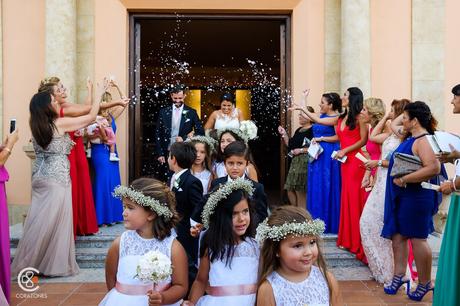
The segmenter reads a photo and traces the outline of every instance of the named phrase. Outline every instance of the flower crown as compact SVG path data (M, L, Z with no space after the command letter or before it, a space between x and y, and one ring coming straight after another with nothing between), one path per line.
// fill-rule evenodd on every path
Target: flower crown
M277 226L270 226L268 223L268 217L263 222L258 225L256 232L256 240L262 245L265 240L269 239L273 241L280 241L291 235L298 237L305 236L319 236L323 234L325 229L325 224L322 220L318 219L306 221L300 223L296 222L287 223Z
M210 195L203 209L202 216L203 223L204 227L209 228L210 218L214 212L219 202L227 198L233 191L241 189L248 193L250 196L253 194L254 190L252 183L250 181L243 178L238 178L230 182L225 183L217 190Z
M121 199L124 198L128 198L132 201L142 206L150 208L153 211L159 216L164 218L167 221L173 217L173 213L166 205L161 203L157 200L151 197L145 195L141 192L133 189L132 187L128 187L120 185L114 189L113 196Z
M217 145L217 141L211 137L207 136L206 136L196 135L198 136L194 136L186 140L189 141L194 141L207 144L211 150L212 151L214 151Z
M221 129L217 130L217 135L218 139L220 139L221 135L226 132L230 131L234 133L239 137L247 144L249 140L252 140L257 138L257 127L253 121L249 120L245 120L240 122L240 126L239 129L229 128Z

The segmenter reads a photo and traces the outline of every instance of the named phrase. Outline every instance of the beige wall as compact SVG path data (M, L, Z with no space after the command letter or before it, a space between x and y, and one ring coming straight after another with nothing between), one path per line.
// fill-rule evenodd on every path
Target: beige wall
M443 100L445 104L444 108L446 113L445 118L445 126L446 130L453 131L460 135L460 114L453 115L451 102L452 98L451 88L457 84L460 84L460 55L459 57L460 47L459 33L460 25L459 13L460 11L460 1L456 0L445 0L445 4L446 10L445 15L446 19L445 24L445 84Z
M411 1L389 0L382 1L378 0L371 0L371 73L371 96L381 98L388 106L394 98L411 98Z
M190 11L205 12L270 13L292 13L292 59L291 66L292 94L294 101L300 101L302 89L311 88L309 104L316 107L326 86L327 64L325 60L326 48L325 18L327 14L324 0L233 0L155 0L95 0L94 5L94 74L97 81L110 74L115 76L122 89L128 94L128 11L163 12ZM8 199L10 204L28 204L30 200L30 167L29 160L21 149L30 139L28 106L30 99L45 71L45 0L2 0L3 18L2 22L3 38L3 128L7 130L10 117L16 117L21 138L7 164L11 177L7 185ZM412 14L411 1L387 0L370 0L371 38L371 90L373 96L381 97L388 103L394 98L411 97L412 79ZM452 114L450 87L460 82L458 75L460 67L458 32L460 24L457 14L460 10L460 2L456 0L445 0L445 75L444 96L438 99L444 103L445 112L439 119L443 121L446 128L460 134L459 119ZM128 164L127 111L117 120L118 130L117 136L120 156L122 160L121 169L122 180L126 183ZM87 18L93 18L90 11Z
M7 184L8 203L25 204L30 203L31 168L29 159L22 150L23 146L27 144L31 136L28 123L29 115L28 108L31 96L36 92L39 82L43 77L45 69L45 0L3 0L3 91L4 103L3 126L4 130L8 130L9 118L16 117L19 131L20 139L15 146L13 153L7 162L6 166L9 170L10 180Z

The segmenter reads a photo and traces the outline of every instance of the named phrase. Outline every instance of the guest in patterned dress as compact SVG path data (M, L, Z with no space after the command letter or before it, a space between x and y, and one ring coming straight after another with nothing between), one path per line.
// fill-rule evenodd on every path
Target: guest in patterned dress
M50 93L46 92L34 94L30 103L30 124L36 158L32 172L32 196L31 205L24 226L23 235L19 242L12 266L12 275L17 275L23 268L30 267L37 269L43 274L49 276L63 276L76 274L79 270L75 257L75 248L73 232L71 183L69 172L69 161L67 156L70 152L73 144L67 133L85 127L94 121L99 110L99 103L94 103L89 114L77 117L58 117L58 104Z
M365 205L360 221L360 229L363 248L372 274L375 280L381 283L387 283L391 280L393 271L393 255L391 241L380 237L383 225L383 221L387 172L389 162L386 158L395 150L400 143L400 138L393 133L390 126L390 121L400 115L405 107L410 101L404 99L402 100L393 100L391 107L391 111L381 119L373 129L369 138L372 141L378 144L382 143L382 154L376 159L371 159L364 164L369 169L376 169L376 177L374 185Z
M324 306L335 305L342 305L338 284L333 274L328 271L319 245L320 237L324 230L324 222L318 219L312 220L311 216L304 209L291 206L283 206L274 210L270 217L257 228L256 238L262 245L259 272L259 285L257 297L257 306L263 306L320 305Z
M293 206L304 207L306 202L306 188L308 169L308 155L307 153L308 145L305 141L305 139L311 140L312 136L312 123L309 118L300 113L298 117L300 126L295 132L293 136L290 139L286 131L283 127L279 126L278 129L284 143L287 146L289 154L292 158L284 188L287 192L289 201ZM309 111L314 112L313 108L309 106Z

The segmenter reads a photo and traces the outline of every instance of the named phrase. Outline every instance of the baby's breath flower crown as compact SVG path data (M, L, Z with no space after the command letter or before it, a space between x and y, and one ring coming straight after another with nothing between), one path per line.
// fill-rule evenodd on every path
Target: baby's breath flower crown
M325 229L325 224L322 220L318 219L307 221L297 223L297 222L286 223L278 226L270 226L268 223L268 218L257 226L256 236L256 240L262 245L265 240L269 239L273 241L280 241L284 239L290 235L298 237L307 236L319 236L323 234Z
M224 129L218 129L217 132L217 136L219 140L221 136L221 135L225 133L230 131L237 135L242 139L245 144L248 144L248 141L251 140L255 139L257 137L252 137L252 135L248 135L246 132L239 129L230 128L226 128Z
M173 216L173 212L164 204L162 204L157 200L151 197L145 195L141 192L133 189L133 188L120 185L114 189L113 195L118 198L122 199L123 198L128 198L132 201L142 206L150 208L153 211L159 216L164 218L168 222Z
M243 178L238 178L230 182L228 182L223 185L217 190L210 195L203 209L202 216L203 223L204 227L209 228L210 217L211 217L220 201L226 199L233 191L241 189L248 193L250 195L252 195L254 191L252 184L250 181Z
M195 141L207 144L210 148L213 152L214 151L217 145L217 141L212 138L213 137L206 136L196 135L198 136L194 136L186 140L189 141Z

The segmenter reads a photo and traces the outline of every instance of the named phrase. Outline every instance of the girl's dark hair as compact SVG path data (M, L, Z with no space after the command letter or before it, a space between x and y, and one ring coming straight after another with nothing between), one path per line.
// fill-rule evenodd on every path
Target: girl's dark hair
M212 149L209 145L208 143L197 140L192 140L191 143L195 148L196 143L197 144L203 144L204 146L206 155L204 160L205 168L206 169L210 171L211 171L211 155L213 150Z
M394 118L396 118L403 113L404 109L410 102L411 101L407 99L403 99L397 100L399 99L394 99L391 104L392 108L393 106L394 114Z
M58 118L57 114L53 108L51 104L52 98L50 93L46 91L35 94L31 99L29 107L30 112L30 116L29 123L32 133L33 137L37 143L39 145L44 149L46 149L52 140L54 132L56 128L54 121Z
M223 151L222 153L221 148L220 144L224 135L228 133L234 137L236 141L243 141L243 139L234 132L231 130L224 130L220 135L218 139L216 158L217 163L218 162L220 162L224 161Z
M230 267L238 240L240 238L244 240L247 237L253 237L255 233L254 222L253 218L254 214L252 206L248 194L243 190L239 189L234 191L225 198L219 202L210 218L209 226L208 230L204 233L200 250L200 257L208 255L211 262L215 260L225 260L225 264ZM248 202L250 218L250 223L245 233L240 237L235 237L233 229L233 209L241 200L245 200ZM219 186L213 190L214 192L221 186Z
M405 106L404 111L408 114L410 121L416 117L421 126L427 130L430 135L435 133L438 122L433 116L429 107L425 102L419 101L415 101L417 102L410 103Z
M235 96L231 93L224 93L221 97L220 102L227 101L231 102L234 106L236 102L235 101Z
M176 204L175 195L166 184L156 179L150 178L140 178L135 180L131 184L131 188L147 196L157 200L162 204L167 206L173 213L173 217L171 219L167 220L159 216L148 207L142 206L145 211L154 213L156 217L153 221L153 234L159 241L171 235L171 230L179 223L179 217L175 209Z
M330 92L332 93L325 93L321 96L324 97L326 101L329 105L332 104L332 108L334 111L338 111L340 114L342 111L342 102L339 94L334 92Z
M348 107L345 111L345 112L339 117L343 119L348 114L347 121L346 119L346 124L349 128L351 130L356 129L357 117L360 113L363 107L363 94L361 90L357 87L351 87L347 89L349 96L348 95L349 102Z
M267 278L270 274L280 268L281 264L278 255L280 251L280 241L274 241L270 239L266 239L263 243L261 250L260 256L258 285L260 286ZM312 221L311 215L303 208L288 205L284 205L274 209L268 219L268 226L280 226L287 223L301 223L307 221ZM316 236L316 240L318 249L318 256L316 264L322 273L328 284L330 299L332 292L331 281L328 276L326 263L321 250L322 241L320 236Z

